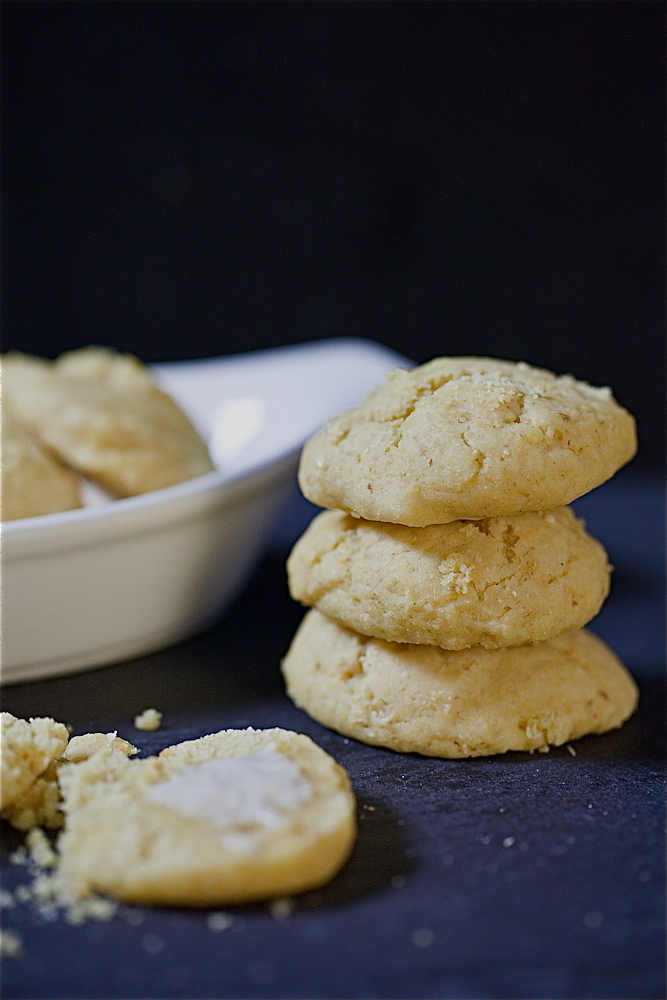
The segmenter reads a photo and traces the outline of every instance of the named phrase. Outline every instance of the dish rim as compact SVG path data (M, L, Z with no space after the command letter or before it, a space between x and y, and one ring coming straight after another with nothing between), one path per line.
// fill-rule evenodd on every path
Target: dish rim
M35 550L45 554L51 546L59 549L62 544L84 546L93 541L111 541L119 533L155 530L167 523L198 516L208 508L236 502L249 492L261 487L265 480L280 477L297 464L301 447L288 449L250 469L227 475L218 469L186 481L133 497L123 498L103 504L1 523L0 534L2 538L2 562Z

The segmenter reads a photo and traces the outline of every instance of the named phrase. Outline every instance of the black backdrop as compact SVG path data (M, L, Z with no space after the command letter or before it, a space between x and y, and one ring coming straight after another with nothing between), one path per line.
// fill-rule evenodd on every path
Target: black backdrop
M91 341L133 351L149 361L206 356L341 335L376 339L421 362L437 354L471 353L522 359L614 387L617 397L639 417L641 448L636 468L662 465L664 429L664 100L665 4L650 2L178 2L17 2L3 5L3 346L51 356Z

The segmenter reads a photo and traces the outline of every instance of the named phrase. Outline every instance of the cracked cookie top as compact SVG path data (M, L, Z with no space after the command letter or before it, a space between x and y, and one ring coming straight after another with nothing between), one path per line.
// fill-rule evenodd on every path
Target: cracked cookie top
M303 448L298 479L304 496L320 506L340 509L364 519L417 526L550 509L565 505L604 482L634 456L637 447L634 417L614 400L610 389L593 387L568 375L561 376L527 365L487 358L438 358L411 370L397 369L358 406L329 421Z
M565 507L544 513L538 512L472 521L459 521L417 528L354 518L339 511L325 511L316 517L296 544L287 563L291 596L356 632L395 642L429 644L452 650L478 645L491 649L549 639L586 624L598 612L608 592L610 571L604 547L587 533L570 508Z

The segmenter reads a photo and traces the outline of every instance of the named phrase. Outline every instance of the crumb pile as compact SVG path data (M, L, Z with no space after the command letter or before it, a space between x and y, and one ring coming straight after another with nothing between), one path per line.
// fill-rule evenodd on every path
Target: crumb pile
M288 692L296 703L323 724L367 743L436 756L463 757L517 750L545 750L588 733L603 732L622 724L636 707L637 690L631 676L607 646L583 627L598 613L609 591L610 569L605 551L567 504L607 480L636 453L635 419L613 399L611 391L523 364L480 358L439 358L409 371L397 370L358 406L332 420L304 446L298 478L305 497L326 509L313 520L287 560L291 595L309 608L282 665Z

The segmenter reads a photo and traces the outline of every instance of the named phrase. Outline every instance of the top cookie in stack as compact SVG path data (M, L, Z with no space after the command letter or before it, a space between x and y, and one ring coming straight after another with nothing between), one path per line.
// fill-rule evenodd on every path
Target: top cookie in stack
M637 447L634 417L614 400L609 388L595 388L568 375L562 376L521 363L467 357L435 359L412 370L397 369L357 407L332 420L304 446L298 479L304 496L321 507L340 509L364 519L418 526L546 510L565 505L604 482L633 457Z
M357 407L330 421L304 448L298 477L305 497L329 509L316 517L295 547L287 564L291 596L311 608L282 664L290 695L312 716L348 735L392 748L446 756L467 756L516 749L543 749L590 732L602 732L621 724L637 705L634 681L608 648L581 628L598 612L608 592L610 571L605 550L565 505L610 478L636 451L635 421L609 391L523 364L477 358L439 358L410 371L396 370Z

